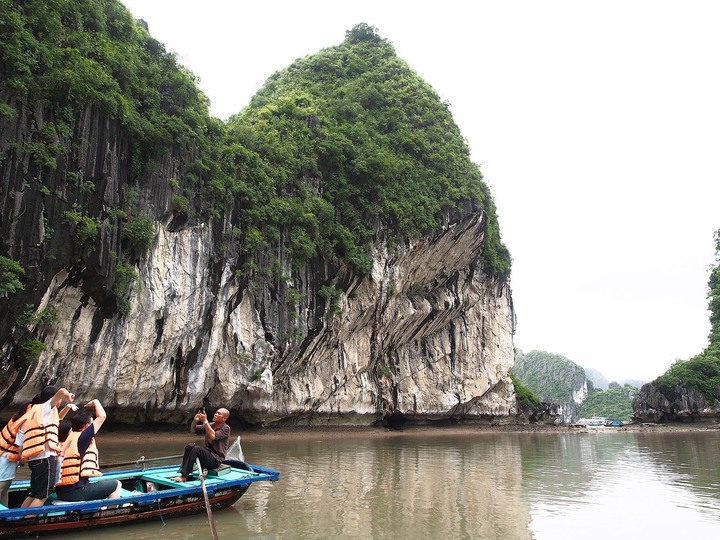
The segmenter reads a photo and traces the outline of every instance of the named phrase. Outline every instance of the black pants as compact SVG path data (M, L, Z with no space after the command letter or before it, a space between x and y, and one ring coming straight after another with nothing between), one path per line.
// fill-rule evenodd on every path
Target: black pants
M203 468L212 469L217 468L221 463L207 448L193 444L188 444L185 448L182 465L181 473L186 479L191 475L193 468L196 464L196 458L200 458L200 463Z

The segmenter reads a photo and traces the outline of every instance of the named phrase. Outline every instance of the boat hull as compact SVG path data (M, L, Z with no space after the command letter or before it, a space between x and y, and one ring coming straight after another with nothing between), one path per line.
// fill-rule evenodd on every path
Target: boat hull
M104 475L103 479L119 479L123 485L123 494L120 498L76 503L64 503L29 509L12 508L0 510L0 536L13 536L51 534L106 527L156 519L164 519L207 512L201 484L199 480L182 483L173 481L172 477L177 474L177 466L130 471L120 471ZM279 472L252 465L247 471L234 467L222 477L206 478L205 485L212 510L220 510L231 506L243 496L253 482L263 480L279 480ZM11 500L21 501L29 487L26 481L18 483L11 492Z
M113 505L109 505L106 509L86 514L79 513L75 514L65 513L59 516L46 516L28 519L24 519L22 524L11 524L0 525L0 535L15 534L13 535L68 532L85 529L91 529L161 518L165 519L202 513L206 512L202 493L198 496L190 497L182 500L176 499L167 499L160 503L160 508L146 509L136 506L125 507ZM210 501L211 509L214 511L226 508L238 501L247 490L247 486L241 489L213 497Z

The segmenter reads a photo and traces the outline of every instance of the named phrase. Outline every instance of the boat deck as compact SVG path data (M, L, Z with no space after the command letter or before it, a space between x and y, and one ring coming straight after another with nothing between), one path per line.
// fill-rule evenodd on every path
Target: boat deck
M138 477L137 472L133 473L132 471L122 474L106 475L98 479L106 479L111 478L116 480L131 479L139 479L140 481L151 482L160 486L165 486L171 488L184 488L192 486L196 487L200 485L200 479L189 479L185 482L178 482L171 479L180 475L177 466L163 468L162 470L156 470L146 472ZM233 469L229 469L221 475L213 475L211 471L205 479L205 485L209 487L214 484L224 483L257 477L258 473L252 471Z

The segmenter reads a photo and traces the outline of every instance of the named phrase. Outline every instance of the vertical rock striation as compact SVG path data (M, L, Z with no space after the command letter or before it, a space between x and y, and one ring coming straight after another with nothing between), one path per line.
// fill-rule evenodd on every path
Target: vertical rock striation
M5 51L0 82L0 256L22 266L24 290L0 293L0 404L26 400L48 383L68 386L82 399L100 397L114 422L183 422L194 406L228 406L236 419L254 423L369 423L385 419L450 422L512 419L518 413L509 371L513 362L514 317L509 280L510 257L500 239L493 201L446 104L396 55L392 46L365 24L353 28L342 45L301 60L271 77L244 113L225 125L207 115L207 103L189 74L116 2L90 3L92 18L74 3L12 5L12 35L0 38ZM22 52L30 46L43 52L39 63Z
M283 311L258 287L239 288L228 267L212 277L212 238L207 225L172 232L160 229L155 245L139 269L140 285L132 297L130 313L105 318L101 308L83 293L83 283L71 280L67 270L60 270L50 283L39 309L51 303L58 309L58 323L47 329L44 340L47 347L24 381L16 401L30 397L48 380L71 386L80 396L102 396L112 409L115 421L180 421L190 409L208 399L211 405L227 404L248 422L369 423L394 410L421 421L443 419L462 420L511 417L516 414L514 394L508 375L513 356L512 334L514 317L508 283L486 276L478 259L483 246L483 217L473 216L431 239L407 246L390 256L382 247L376 248L372 275L363 279L351 278L334 316L322 316L320 324L295 339L295 345L281 353L275 345L278 330L262 314ZM307 268L297 274L313 274L317 269ZM305 305L300 313L311 313L313 306ZM315 298L318 292L308 288L308 298ZM300 327L311 328L311 317ZM216 292L209 285L217 280Z

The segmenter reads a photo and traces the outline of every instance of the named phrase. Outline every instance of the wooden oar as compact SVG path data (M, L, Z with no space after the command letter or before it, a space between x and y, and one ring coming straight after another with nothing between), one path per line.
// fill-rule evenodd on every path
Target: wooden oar
M206 472L202 469L201 464L199 458L196 458L196 463L198 474L201 484L205 502L208 518L210 526L211 534L213 540L218 540L218 537L207 492L205 484L205 480Z
M144 463L174 459L178 459L183 457L183 455L174 455L170 456L167 456L147 459L143 456L136 460L123 462L119 462L108 464L102 464L102 469L108 468L112 468L124 466L135 465L142 465L144 469Z

